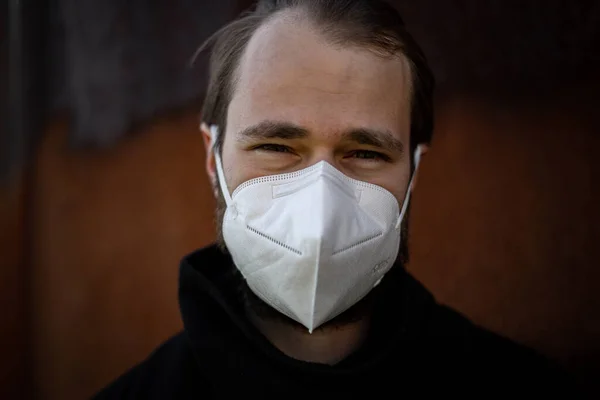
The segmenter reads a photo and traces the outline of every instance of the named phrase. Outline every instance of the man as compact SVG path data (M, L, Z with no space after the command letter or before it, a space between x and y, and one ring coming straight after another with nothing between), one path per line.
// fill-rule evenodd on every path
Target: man
M560 371L538 354L478 327L459 314L435 302L430 293L406 272L408 204L420 158L432 137L432 77L422 53L391 6L376 0L261 0L254 11L220 30L212 40L209 84L200 126L208 149L206 165L218 204L218 244L189 255L181 262L179 294L184 331L161 346L154 354L102 391L97 398L157 399L266 398L344 398L443 394L479 397L534 394L575 395Z

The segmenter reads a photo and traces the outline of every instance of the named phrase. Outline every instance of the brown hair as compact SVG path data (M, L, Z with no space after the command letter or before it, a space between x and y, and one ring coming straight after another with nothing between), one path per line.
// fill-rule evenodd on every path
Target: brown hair
M202 121L210 125L215 124L219 126L221 132L225 133L227 111L234 88L236 71L243 52L255 31L269 18L283 10L298 9L306 13L329 41L337 45L363 47L383 57L395 56L403 53L411 67L412 86L411 117L411 149L420 143L430 143L433 127L433 98L434 79L422 50L407 31L400 15L391 5L381 0L259 0L254 10L243 15L218 31L199 48L196 55L208 47L212 47L209 66L209 80L202 111ZM222 146L224 135L220 134L216 144L218 152Z

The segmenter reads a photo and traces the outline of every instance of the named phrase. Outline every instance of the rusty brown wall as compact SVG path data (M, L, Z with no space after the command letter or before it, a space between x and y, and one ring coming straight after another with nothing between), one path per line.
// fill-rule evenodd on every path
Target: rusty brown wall
M590 374L600 359L597 339L600 335L598 280L599 251L596 245L599 197L596 183L598 138L588 109L567 107L573 100L559 106L526 105L509 108L466 99L441 103L437 137L424 162L412 210L412 270L442 301L453 305L479 323L528 344L576 368L582 377ZM153 348L180 328L176 294L178 259L187 252L210 242L213 236L211 192L203 171L203 147L197 129L197 110L190 110L154 122L110 151L72 152L65 146L65 121L58 120L51 124L39 152L35 176L33 247L33 316L36 386L39 399L70 399L85 398L134 363L143 359Z
M26 393L24 388L27 373L26 369L28 365L27 340L27 309L26 280L28 275L24 263L24 203L23 199L24 189L22 176L18 175L0 187L0 306L2 311L0 315L0 351L2 355L0 363L0 398L4 399L15 398L20 398Z
M486 103L476 98L455 99L441 106L437 132L432 149L424 161L412 212L413 234L411 270L443 301L462 311L478 323L533 347L563 363L574 371L590 391L595 384L596 395L600 395L597 378L600 374L600 269L599 229L600 213L600 165L596 150L600 144L600 137L595 118L598 101L592 91L579 90L556 93L557 97L519 105Z
M65 143L65 123L59 120L51 125L39 153L36 179L34 253L34 346L36 357L35 379L39 399L78 399L85 398L149 353L155 346L181 327L176 294L179 257L210 242L212 237L212 201L203 169L203 146L197 127L197 110L186 114L157 121L111 150L88 153L69 151Z

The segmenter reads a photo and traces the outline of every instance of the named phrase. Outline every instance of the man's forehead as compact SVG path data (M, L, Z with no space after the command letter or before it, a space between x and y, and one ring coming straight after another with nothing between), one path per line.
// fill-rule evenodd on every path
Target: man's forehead
M384 58L366 49L355 46L341 47L330 44L316 26L305 18L291 12L288 16L282 13L259 28L248 44L239 66L229 114L233 121L228 120L228 125L237 131L265 120L287 121L311 129L317 126L324 129L328 124L332 131L342 131L349 127L375 129L395 132L405 128L392 125L395 120L408 127L410 115L410 68L404 57L394 57Z
M339 85L340 92L348 86L370 86L384 84L388 87L410 86L410 66L404 56L390 57L384 58L365 48L354 45L343 46L333 45L316 25L299 10L286 10L275 16L261 26L250 40L240 61L238 77L242 82L244 77L252 78L252 82L256 83L256 79L263 79L268 83L287 76L296 75L309 79L315 75L325 76L330 85L329 91Z

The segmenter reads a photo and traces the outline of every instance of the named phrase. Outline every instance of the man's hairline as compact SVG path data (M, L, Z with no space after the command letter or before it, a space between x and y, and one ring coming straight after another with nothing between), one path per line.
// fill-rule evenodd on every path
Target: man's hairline
M265 17L250 36L245 44L237 61L236 65L233 66L229 81L226 86L226 90L230 93L226 94L227 103L224 105L225 109L221 116L222 121L218 121L219 139L215 144L217 145L216 151L222 152L222 147L224 143L226 131L228 126L227 122L230 106L233 100L241 75L240 69L249 49L250 43L259 32L264 29L278 17L283 18L282 14L288 13L292 15L295 13L300 16L304 15L304 20L310 27L314 28L319 37L324 38L326 44L338 49L356 49L365 51L383 59L390 58L398 58L403 64L403 68L408 75L406 80L408 96L408 106L412 110L414 98L414 65L402 50L399 51L386 57L374 50L374 46L356 44L351 41L343 44L333 40L329 40L324 27L319 24L306 10L302 10L302 5L296 5L291 7L279 10ZM416 145L412 143L412 134L409 135L411 146ZM409 112L409 118L412 118L412 112Z

